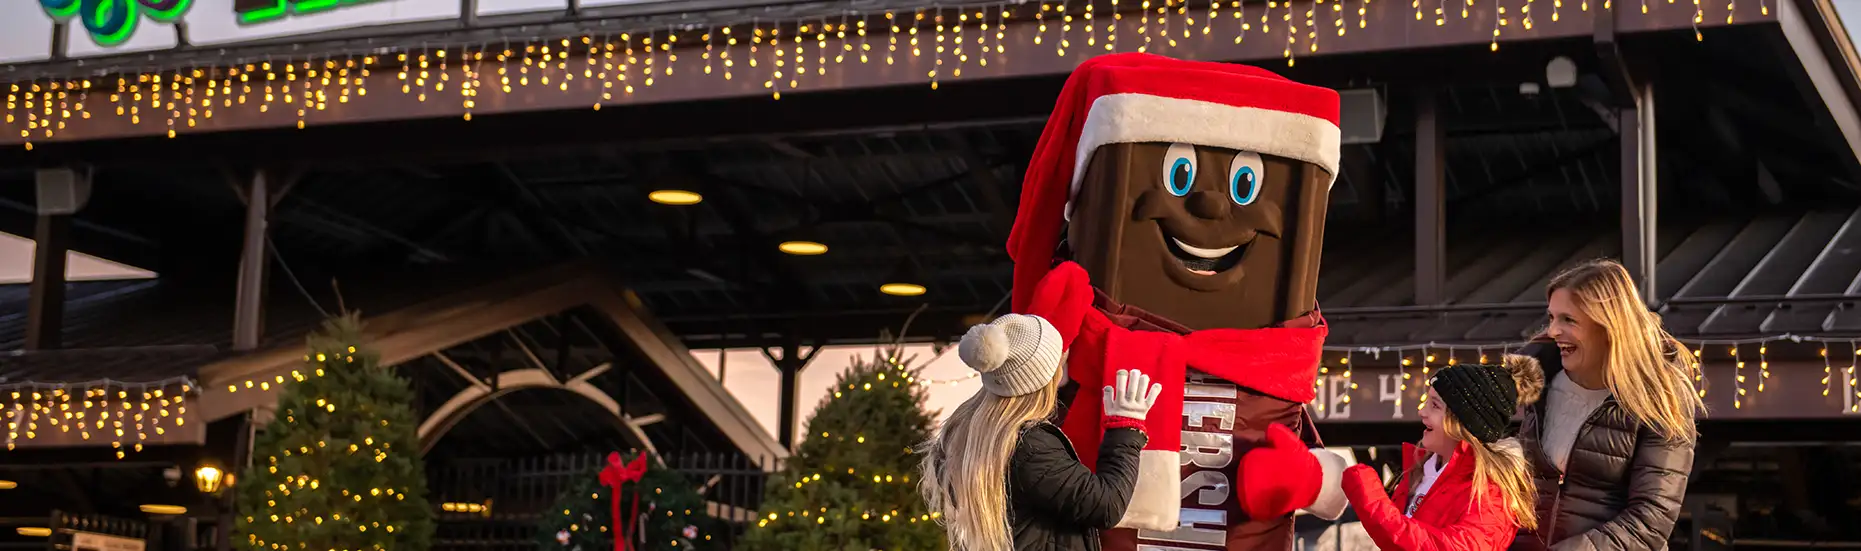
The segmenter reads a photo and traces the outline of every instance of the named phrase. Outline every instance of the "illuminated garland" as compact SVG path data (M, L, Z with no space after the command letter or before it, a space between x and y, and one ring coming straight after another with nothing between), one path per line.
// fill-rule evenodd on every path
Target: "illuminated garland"
M24 382L0 384L0 416L5 418L7 431L6 450L13 450L21 439L30 440L37 439L42 428L67 433L76 431L82 440L90 441L94 430L109 439L118 459L126 458L126 448L140 453L151 431L158 436L166 434L165 420L171 419L176 427L185 426L186 397L197 390L192 380L184 376L148 382L127 382L108 379L70 383Z
M1061 58L1077 46L1105 52L1149 51L1153 45L1177 46L1177 39L1228 33L1238 45L1252 32L1285 45L1281 54L1291 66L1299 53L1319 53L1321 34L1347 35L1347 0L1312 0L1296 18L1294 1L1268 0L1252 14L1241 0L1198 2L1141 0L1121 13L1116 0L1103 12L1090 0L1026 3L1019 2L958 5L877 12L857 10L771 22L756 19L704 26L670 25L553 37L353 50L305 56L253 55L207 66L14 82L8 86L5 123L17 128L29 151L35 139L51 139L72 122L91 119L93 105L140 126L146 117L164 126L168 138L214 116L216 109L268 113L273 107L294 111L297 128L304 128L311 113L368 96L367 79L375 70L394 70L400 93L424 100L454 94L468 122L482 92L541 86L584 96L593 109L677 74L680 54L701 59L700 76L732 80L740 72L758 80L773 99L804 88L804 79L826 81L830 65L839 68L850 62L895 64L899 57L930 58L925 77L933 90L946 78L959 78L970 61L981 67L1008 54L1005 29L1013 21L1033 17L1040 29L1024 47L1047 48ZM1505 0L1494 0L1492 49L1497 51L1502 28L1512 25ZM1512 0L1524 29L1533 28L1532 0ZM1429 9L1436 27L1448 24L1447 1ZM1355 28L1367 28L1365 15L1372 0L1357 0ZM1699 0L1693 0L1695 39L1706 14ZM1462 0L1461 21L1480 20L1469 9L1477 0ZM1122 36L1130 25L1119 26L1128 16L1138 18L1136 36ZM577 79L599 82L598 92L570 84ZM1423 0L1411 0L1416 21L1424 20ZM1552 21L1558 21L1563 0L1552 0ZM1732 23L1735 4L1727 4L1727 23ZM1768 0L1760 0L1762 14L1769 16Z
M1694 370L1695 383L1704 382L1704 363L1719 358L1716 354L1708 357L1706 349L1711 346L1727 346L1726 358L1734 364L1734 409L1741 409L1748 392L1748 383L1756 382L1756 392L1765 393L1770 375L1768 357L1768 344L1776 342L1817 343L1824 367L1822 396L1827 396L1837 387L1844 389L1856 399L1848 409L1852 413L1861 413L1861 377L1856 376L1861 364L1861 337L1841 337L1786 334L1738 339L1677 339L1690 348L1698 364ZM1324 351L1345 354L1337 362L1344 370L1344 381L1353 391L1358 387L1351 379L1351 363L1353 355L1364 354L1380 357L1382 353L1397 353L1400 357L1396 407L1400 408L1408 382L1415 374L1409 370L1420 360L1420 376L1425 380L1435 365L1453 365L1459 363L1458 352L1472 348L1479 356L1478 363L1489 363L1489 350L1504 353L1524 347L1528 342L1477 344L1444 344L1431 342L1427 344L1353 347L1341 346L1324 347ZM1837 367L1830 359L1830 343L1846 343L1852 352L1853 361L1838 374ZM1740 353L1740 345L1756 345L1758 353L1756 380L1752 381L1744 374L1748 363ZM1322 363L1314 387L1322 387L1331 367ZM1438 364L1435 352L1445 350L1448 354L1446 363ZM1707 394L1707 388L1696 384L1698 395L1703 400ZM1426 406L1425 392L1416 408ZM1349 403L1349 394L1344 394L1342 403ZM1321 413L1325 409L1321 401L1317 406ZM1420 352L1412 358L1408 352Z

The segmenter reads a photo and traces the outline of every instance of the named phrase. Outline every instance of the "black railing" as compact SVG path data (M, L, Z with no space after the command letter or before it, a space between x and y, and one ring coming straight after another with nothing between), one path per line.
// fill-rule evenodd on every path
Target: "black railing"
M430 465L428 469L430 499L439 510L434 550L487 551L529 551L537 549L540 517L565 491L580 484L605 463L605 454L580 454L501 459L465 459ZM665 454L660 458L666 466L684 475L706 500L710 515L729 523L732 529L724 536L727 546L733 545L760 506L768 473L780 467L774 458L755 458L737 454L696 454ZM446 510L445 503L484 505L486 510Z

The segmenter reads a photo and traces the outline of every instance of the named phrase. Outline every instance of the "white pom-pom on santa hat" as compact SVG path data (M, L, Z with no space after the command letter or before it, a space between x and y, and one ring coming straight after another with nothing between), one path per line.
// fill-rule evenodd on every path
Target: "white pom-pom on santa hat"
M1048 322L1038 316L1008 314L989 323L972 327L959 342L958 355L968 365L979 372L984 389L993 394L1005 397L1019 396L1040 390L1052 382L1060 366L1063 355L1060 333Z

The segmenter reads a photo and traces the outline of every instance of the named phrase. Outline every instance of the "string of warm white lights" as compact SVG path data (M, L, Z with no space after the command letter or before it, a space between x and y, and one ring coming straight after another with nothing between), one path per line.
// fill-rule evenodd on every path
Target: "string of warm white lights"
M1254 21L1241 0L1141 2L1135 11L1114 1L1102 12L1094 2L1059 1L957 4L880 12L849 10L768 23L759 18L708 25L666 25L563 36L469 41L395 48L368 47L300 56L231 56L204 66L152 69L131 68L10 83L4 124L16 126L29 151L35 139L51 139L74 122L91 120L95 106L139 127L147 116L171 138L220 112L242 109L263 114L277 108L290 110L299 129L316 113L368 97L373 71L394 70L393 86L421 102L456 93L462 119L470 120L485 89L504 94L535 85L584 98L593 109L677 75L680 54L697 55L704 63L696 77L732 80L741 72L758 81L773 99L811 84L838 81L827 73L850 62L895 64L900 57L930 58L925 78L934 90L944 78L959 78L972 59L981 68L1008 55L1007 26L1032 14L1040 29L1028 41L1064 58L1073 47L1076 23L1088 50L1148 52L1153 46L1177 47L1177 39L1230 33L1237 45L1251 34L1285 43L1282 54L1290 66L1299 54L1320 52L1320 30L1343 37L1351 27L1344 15L1351 0L1313 0L1296 8L1292 1L1267 0ZM1507 6L1517 8L1522 29L1533 29L1532 0L1492 0L1495 14L1473 14L1469 8L1481 0L1464 0L1460 21L1493 20L1492 50L1498 49L1502 29L1512 25ZM1137 17L1138 46L1122 36L1125 17ZM1366 29L1369 0L1356 0L1357 29ZM1435 27L1445 26L1449 19L1443 4L1432 9ZM1695 0L1695 36L1706 10ZM1424 18L1421 0L1412 0L1416 21ZM1553 0L1552 21L1558 21L1563 0ZM1225 2L1231 24L1217 25ZM1057 40L1049 37L1049 22L1058 22ZM1734 21L1735 5L1727 4L1727 23ZM884 52L877 51L878 34L884 34ZM1761 13L1769 16L1768 0L1761 0Z
M22 439L33 440L40 437L41 428L67 434L76 431L82 440L89 441L94 430L109 439L118 459L126 457L126 448L140 453L151 432L158 436L166 434L165 420L171 419L175 427L185 426L186 396L196 390L193 381L185 376L145 382L130 382L107 379L79 382L44 382L28 381L0 384L0 416L5 416L7 429L6 448L12 451Z
M1822 396L1826 396L1839 387L1855 397L1848 407L1850 412L1861 412L1861 377L1857 377L1857 370L1861 368L1861 336L1822 336L1785 333L1769 336L1723 339L1680 339L1681 343L1689 347L1699 365L1723 359L1733 363L1733 409L1741 409L1749 392L1746 384L1755 382L1757 392L1765 393L1770 374L1768 358L1769 344L1783 342L1817 344L1824 364ZM1489 352L1507 353L1524 347L1528 342L1472 344L1464 343L1447 344L1431 342L1426 344L1344 347L1324 347L1325 352L1345 354L1337 361L1344 370L1342 377L1352 390L1358 388L1351 380L1350 364L1354 355L1363 354L1379 357L1385 353L1400 354L1398 391L1395 397L1396 407L1401 408L1408 382L1415 374L1409 370L1419 361L1420 374L1425 381L1434 366L1459 364L1458 352L1471 351L1478 354L1478 363L1490 363ZM1837 379L1837 367L1831 359L1831 344L1847 344L1852 360ZM1747 359L1740 352L1741 345L1748 349L1753 345L1757 346L1758 358L1756 380L1752 382L1745 374ZM1328 365L1321 365L1316 386L1322 387L1330 369ZM1707 349L1714 346L1727 347L1725 356L1707 355ZM1696 367L1694 373L1696 384L1705 382L1704 369ZM1699 397L1703 399L1708 395L1706 385L1697 384ZM1436 352L1447 352L1446 363L1438 363ZM1418 410L1426 404L1426 393L1416 406ZM1325 407L1321 401L1317 407L1322 413ZM1350 402L1346 393L1342 403ZM1411 358L1411 352L1420 352Z
M888 523L898 519L904 519L911 523L926 522L940 518L940 513L935 512L923 514L916 516L901 516L898 509L892 509L887 512L882 511L848 508L848 509L831 511L830 513L840 515L837 519L850 519L852 515L858 514L862 520ZM779 520L785 516L789 518L799 516L805 519L813 517L815 524L825 524L830 512L828 508L822 507L815 510L786 511L786 515L773 512L758 520L757 528L763 528Z

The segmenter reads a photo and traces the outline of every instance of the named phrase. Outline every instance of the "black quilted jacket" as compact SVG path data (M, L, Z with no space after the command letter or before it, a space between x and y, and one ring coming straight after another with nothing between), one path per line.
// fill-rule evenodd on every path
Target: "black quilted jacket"
M1148 437L1139 429L1117 428L1106 431L1101 443L1097 474L1081 464L1071 444L1057 426L1043 422L1032 425L1022 433L1009 465L1010 517L1015 550L1020 551L1091 551L1100 549L1098 531L1114 527L1124 514L1136 485L1139 455Z
M1520 535L1512 549L1536 549L1546 545L1555 550L1665 550L1679 514L1694 456L1693 444L1669 441L1635 419L1611 397L1594 411L1576 437L1565 472L1558 472L1554 461L1545 456L1541 443L1546 402L1541 400L1526 410L1519 437L1533 463L1538 491L1538 531ZM1534 343L1519 352L1539 359L1549 381L1563 369L1557 349L1553 343Z

